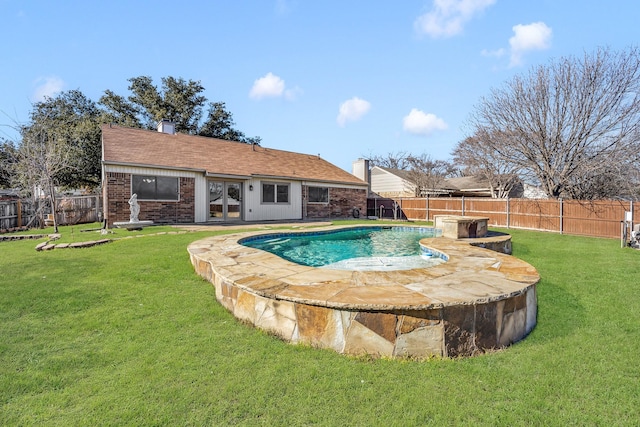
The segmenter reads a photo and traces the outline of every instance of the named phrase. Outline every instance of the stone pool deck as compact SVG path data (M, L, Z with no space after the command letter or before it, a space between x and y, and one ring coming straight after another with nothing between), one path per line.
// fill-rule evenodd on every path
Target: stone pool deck
M188 248L195 271L214 285L217 300L238 318L279 336L287 341L331 349L344 354L419 358L468 356L507 346L525 337L535 327L537 316L536 285L540 277L534 267L512 256L471 245L466 241L440 237L421 239L421 245L448 256L448 262L431 268L393 271L352 271L323 269L298 265L266 252L238 244L241 238L262 234L274 234L271 230L209 237L192 243ZM491 236L494 241L504 241L504 237ZM345 227L323 227L324 230Z

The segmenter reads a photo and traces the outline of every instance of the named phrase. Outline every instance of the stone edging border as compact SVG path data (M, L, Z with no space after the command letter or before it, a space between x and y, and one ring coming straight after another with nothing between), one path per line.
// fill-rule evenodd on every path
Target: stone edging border
M144 237L171 234L185 234L192 231L178 231L176 232L161 232L157 233L132 236L127 236L115 238L107 238L96 240L82 242L66 243L55 244L51 242L60 238L60 235L48 235L50 239L37 245L35 248L36 251L46 251L55 249L78 248L86 248L104 244L119 240ZM47 235L41 235L37 238L46 237Z
M0 235L0 242L5 241L27 240L32 239L38 239L46 237L48 237L52 238L53 235L41 234L36 234L32 235Z
M54 249L73 248L83 248L90 247L111 242L114 239L99 239L101 240L81 242L53 244L50 240L38 244L35 248L36 251L46 251Z

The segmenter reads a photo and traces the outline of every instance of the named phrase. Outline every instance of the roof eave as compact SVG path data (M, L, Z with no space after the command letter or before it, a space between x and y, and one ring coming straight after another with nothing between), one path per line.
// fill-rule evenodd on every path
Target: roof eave
M106 161L102 161L103 166L116 166L135 167L151 169L176 170L184 171L197 172L205 174L206 170L201 169L197 168L193 168L174 166L167 166L151 164L136 163L128 162Z
M368 184L365 182L359 182L336 180L331 180L319 178L309 177L303 177L281 176L258 174L252 174L251 178L262 179L272 179L303 181L311 181L319 183L336 184L350 185L357 186L367 187L368 189Z

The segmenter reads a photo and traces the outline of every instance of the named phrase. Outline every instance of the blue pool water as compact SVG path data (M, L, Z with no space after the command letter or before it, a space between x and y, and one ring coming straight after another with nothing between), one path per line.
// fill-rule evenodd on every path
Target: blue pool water
M419 243L421 239L440 235L440 230L423 227L362 227L340 230L299 233L280 233L249 237L240 241L243 245L267 251L298 264L315 267L351 270L393 270L431 267L445 261L439 256L425 256L426 252L421 250Z

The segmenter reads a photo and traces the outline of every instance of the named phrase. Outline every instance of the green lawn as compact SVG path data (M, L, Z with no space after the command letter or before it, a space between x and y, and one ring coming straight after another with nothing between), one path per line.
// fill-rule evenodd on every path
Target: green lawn
M639 425L640 414L640 251L620 248L620 241L512 230L514 254L538 268L542 278L538 286L538 325L527 339L505 350L468 359L415 361L357 358L285 343L237 321L216 302L212 286L195 275L185 249L190 242L212 233L163 234L120 240L90 248L35 252L37 240L0 242L0 425L58 425L62 426L113 425L334 425L338 426L483 425ZM96 232L80 233L80 227L60 229L66 241L100 239ZM164 226L144 229L147 234L170 230Z

